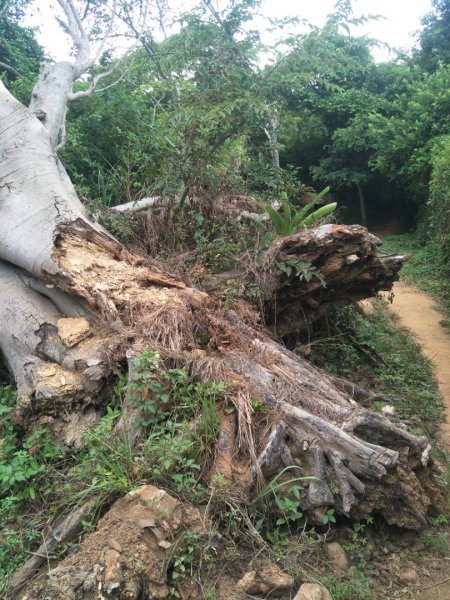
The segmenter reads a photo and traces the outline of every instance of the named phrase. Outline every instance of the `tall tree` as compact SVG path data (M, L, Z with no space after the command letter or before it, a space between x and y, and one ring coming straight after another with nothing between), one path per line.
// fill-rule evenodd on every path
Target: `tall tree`
M32 87L38 74L40 64L44 59L44 51L37 42L31 29L22 27L18 22L23 16L25 7L29 2L5 2L0 11L0 75L8 88L13 90L16 96L25 102L29 101Z
M423 68L429 72L435 71L439 64L448 65L450 60L450 0L433 0L433 10L422 18L423 28L419 34L420 48L415 58Z

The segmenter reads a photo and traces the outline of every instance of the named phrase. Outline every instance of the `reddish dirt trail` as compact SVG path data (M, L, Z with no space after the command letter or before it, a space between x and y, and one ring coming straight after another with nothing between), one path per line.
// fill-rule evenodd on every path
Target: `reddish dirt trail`
M394 285L394 299L391 309L398 317L401 325L407 328L411 331L427 357L431 359L434 366L434 371L439 383L439 388L446 407L446 422L441 424L438 439L441 446L447 448L450 452L450 335L439 323L445 316L435 308L434 300L427 294L411 286L398 282ZM399 598L419 600L450 600L450 580L447 576L449 563L442 557L439 561L442 565L440 574L436 576L436 581L416 591L410 588L406 591L404 595L400 594Z
M450 451L450 334L440 325L440 321L446 317L435 308L434 300L427 294L411 286L399 282L394 285L394 301L392 305L392 311L398 315L401 325L411 330L426 356L433 361L435 374L439 384L439 388L446 407L446 422L441 425L439 438L442 444Z

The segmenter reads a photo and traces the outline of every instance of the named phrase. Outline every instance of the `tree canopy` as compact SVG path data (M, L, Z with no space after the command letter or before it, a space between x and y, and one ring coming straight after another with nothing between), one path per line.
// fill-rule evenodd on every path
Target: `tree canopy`
M199 190L213 195L223 190L254 193L265 199L286 191L294 203L300 200L302 186L331 187L345 205L356 205L363 195L370 214L380 221L385 210L408 211L412 219L428 205L433 149L439 138L449 132L449 81L446 27L448 1L435 2L433 12L424 17L417 51L387 63L375 63L369 51L376 41L349 34L348 24L355 22L348 2L340 3L323 28L312 28L310 32L287 37L270 64L262 64L259 34L251 29L251 20L259 4L252 0L240 0L219 13L205 0L189 13L178 17L178 31L157 41L151 33L142 37L144 46L127 59L126 73L121 82L88 100L82 98L70 106L67 137L63 158L82 195L111 206L147 195L182 196ZM43 55L31 33L16 22L23 7L18 3L16 11L3 21L3 62L22 74L21 83L35 70ZM26 85L18 82L12 70L2 75L23 96ZM97 70L115 61L109 52L104 53ZM79 83L80 91L89 84Z

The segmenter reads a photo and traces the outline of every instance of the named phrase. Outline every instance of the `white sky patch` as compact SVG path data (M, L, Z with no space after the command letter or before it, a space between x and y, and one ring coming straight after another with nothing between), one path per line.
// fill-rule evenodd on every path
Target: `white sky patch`
M352 30L352 35L366 35L377 39L393 48L410 49L416 45L414 35L420 28L420 18L431 10L431 0L353 0L354 15L380 15L384 18L366 23ZM58 60L66 60L70 58L70 43L54 18L56 2L52 0L33 0L24 22L25 25L39 27L38 41L44 46L51 57ZM260 13L269 18L298 17L300 19L305 19L314 25L323 26L327 15L333 11L335 0L262 0ZM263 41L268 44L273 43L281 37L268 32L268 23L258 18L253 25L260 29ZM390 56L386 49L378 48L373 51L376 61L388 60ZM175 8L183 8L195 3L190 0L179 0L172 3ZM301 24L289 31L306 32L308 27Z
M361 36L365 35L376 39L392 48L409 50L418 44L414 36L421 27L420 19L433 8L431 0L353 0L353 12L356 17L374 15L384 17L379 19L370 21L357 27L352 27L351 31L353 35ZM270 18L296 17L300 19L305 19L314 25L321 26L325 23L327 15L333 12L335 0L262 0L261 12ZM390 54L386 48L379 47L373 50L374 57L378 61L389 60ZM307 31L306 26L299 26L299 31Z
M63 31L55 19L55 15L63 15L60 8L53 0L33 0L28 7L23 24L29 27L37 27L39 30L36 36L40 44L44 47L51 58L58 60L70 60L70 54L71 44L68 37Z

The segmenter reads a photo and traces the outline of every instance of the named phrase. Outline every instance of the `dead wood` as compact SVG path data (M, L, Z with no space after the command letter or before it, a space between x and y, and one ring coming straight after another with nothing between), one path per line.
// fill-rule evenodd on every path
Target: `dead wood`
M72 404L84 407L99 401L83 383L93 377L98 391L114 365L149 348L191 370L192 378L224 382L236 412L222 417L222 429L211 474L220 474L236 488L238 497L247 498L258 494L261 485L283 470L291 470L302 479L301 509L311 522L321 523L324 515L331 506L336 512L357 520L376 510L390 523L413 529L422 528L430 501L419 480L429 463L430 443L426 437L414 435L399 421L361 406L343 385L273 340L267 332L244 323L235 312L222 309L206 294L167 274L142 266L139 258L124 250L122 246L80 220L60 228L53 256L61 271L48 277L48 282L82 301L89 322L95 316L102 326L94 331L81 321L72 333L67 323L53 329L45 350L45 364L53 367L60 382L59 361L64 362L64 372L84 375ZM267 254L267 282L272 281L271 270L280 256L300 255L318 266L325 247L329 248L322 270L328 279L326 289L318 282L291 281L274 290L285 311L277 312L277 322L288 328L287 315L307 298L331 299L333 293L349 298L340 285L346 280L354 295L373 291L374 280L386 286L396 278L401 258L390 272L375 252L378 241L359 226L328 226L280 240ZM102 572L102 588L112 593L119 585L131 598L142 592L142 583L134 578L132 566L116 568L123 558L122 550L110 544L108 553L101 556L98 574L93 573L89 557L80 552L69 569L53 570L50 584L55 591L63 585L73 586L72 578L76 571L78 585L87 586L85 597L89 598L91 584ZM55 390L47 385L44 403L37 392L42 389L39 370L35 371L32 385L28 382L26 419L31 414L64 414L62 404L54 403ZM95 361L86 349L89 361L76 358L86 342L83 332L90 332L89 348L97 348ZM122 430L133 426L133 410L122 421ZM346 261L343 248L359 259ZM37 337L35 352L42 347L42 337ZM59 348L60 352L50 352L47 348ZM56 591L47 597L59 598ZM19 412L24 404L19 397ZM373 274L370 284L366 273Z
M399 272L406 256L383 255L378 251L381 241L360 225L326 225L312 229L305 229L294 235L277 240L266 252L261 270L252 276L261 289L263 306L266 323L275 327L278 334L285 337L297 332L308 332L316 321L324 318L338 306L344 306L365 298L376 296L379 291L388 291L399 277ZM293 271L288 275L285 268L290 265ZM303 272L301 263L310 267Z
M423 526L428 500L422 492L415 472L428 464L430 445L426 438L411 434L396 420L362 407L328 376L254 328L244 324L237 314L215 307L208 295L185 285L182 281L141 266L138 258L125 251L118 243L95 231L90 231L83 221L61 228L54 255L66 275L58 284L61 289L75 291L91 309L101 313L106 324L112 324L128 341L123 349L129 356L149 347L190 366L194 377L227 382L236 413L233 419L223 419L215 469L250 493L261 476L270 477L280 468L299 468L303 476L320 477L320 483L306 484L302 507L316 515L330 506L353 519L373 510L381 511L389 522L412 528ZM303 232L275 243L266 256L266 265L275 266L279 257L299 256L318 267L319 256L323 261L321 270L327 281L326 288L318 281L303 282L294 278L277 290L277 314L277 325L289 326L285 316L307 297L332 298L334 294L347 299L351 295L374 292L374 284L388 286L396 278L401 258L390 272L376 253L378 241L363 228L332 225ZM270 427L261 429L253 405L254 397L264 405ZM203 350L194 350L196 337L209 340ZM417 499L412 501L402 490L401 480L404 488L415 489ZM393 513L388 506L394 502L397 509Z

